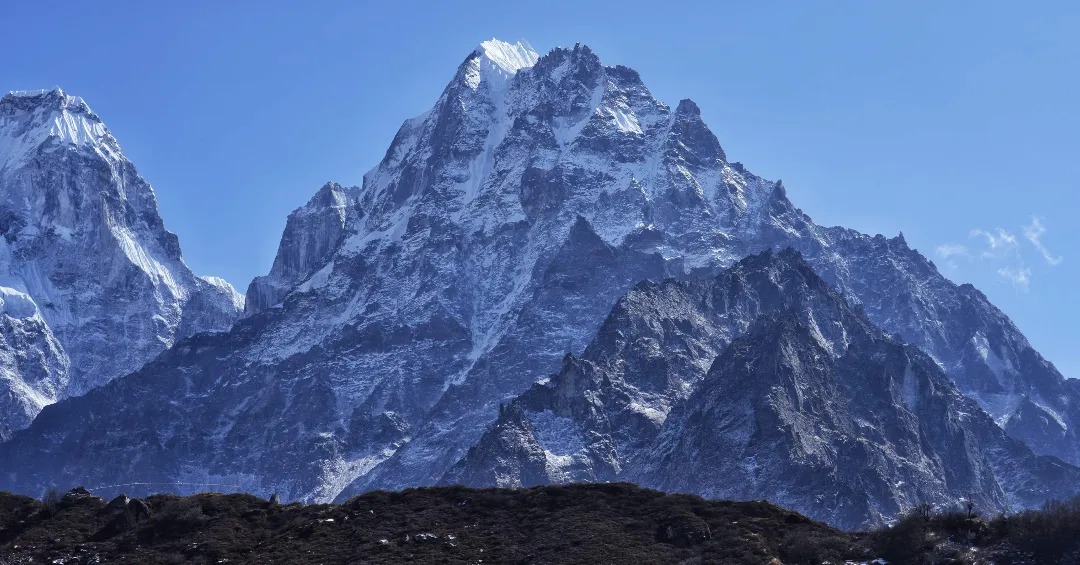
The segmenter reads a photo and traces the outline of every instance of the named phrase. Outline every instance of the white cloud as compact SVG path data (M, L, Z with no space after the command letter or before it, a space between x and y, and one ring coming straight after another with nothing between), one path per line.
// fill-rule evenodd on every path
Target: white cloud
M1021 266L1019 267L1003 267L998 269L997 273L1003 278L1025 292L1029 289L1031 278L1031 269Z
M977 228L972 230L968 236L973 238L980 237L985 238L988 248L983 254L984 257L991 257L1002 254L1014 252L1018 245L1018 241L1015 235L1008 231L1000 227L993 231L993 232Z
M944 259L949 259L955 256L968 256L968 250L966 246L957 244L944 244L938 246L936 249L937 254Z
M1040 239L1047 231L1043 225L1041 219L1037 216L1033 216L1030 224L1022 229L1025 237L1040 254L1048 265L1053 266L1060 264L1063 260L1063 256L1053 256Z
M967 245L949 242L937 246L935 251L947 269L956 270L961 259L965 265L992 269L999 277L1021 290L1028 291L1032 282L1033 270L1029 266L1033 260L1041 260L1051 267L1058 265L1063 261L1063 257L1055 255L1048 250L1042 240L1047 231L1040 216L1032 216L1030 223L1019 228L1022 239L1015 233L1000 227L991 229L975 228L969 231L969 241ZM1038 259L1033 256L1032 249L1039 255ZM1032 247L1021 244L1026 240Z
M942 259L944 265L951 270L956 270L958 266L955 258L962 258L966 259L970 257L968 249L965 245L955 244L943 244L936 247L936 254Z

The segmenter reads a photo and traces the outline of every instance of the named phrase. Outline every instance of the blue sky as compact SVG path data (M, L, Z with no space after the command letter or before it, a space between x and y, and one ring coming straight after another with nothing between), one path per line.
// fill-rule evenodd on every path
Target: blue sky
M286 215L329 179L353 185L381 158L401 121L428 109L471 48L486 38L528 39L539 51L583 41L607 63L633 66L661 100L695 99L731 159L766 177L783 179L792 200L820 223L891 235L900 232L956 282L973 282L1012 318L1038 348L1068 376L1080 377L1074 320L1080 319L1080 302L1071 295L1080 270L1077 180L1080 176L1080 66L1080 6L1074 3L938 2L625 2L597 3L367 2L321 0L316 2L2 2L0 90L60 87L85 98L111 129L144 176L155 186L166 225L180 236L187 262L199 273L222 275L243 291L251 277L268 271Z

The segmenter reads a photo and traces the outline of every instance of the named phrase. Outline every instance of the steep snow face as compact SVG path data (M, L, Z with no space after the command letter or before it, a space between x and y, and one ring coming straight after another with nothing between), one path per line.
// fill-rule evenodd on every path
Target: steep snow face
M472 88L478 88L481 83L486 83L494 87L501 87L519 71L533 66L540 57L528 43L523 40L513 44L496 39L491 39L481 43L475 51L481 56L473 58L468 67L467 82Z
M0 423L13 430L23 428L43 406L64 397L79 394L138 368L181 336L200 331L227 328L238 314L238 295L223 281L198 279L183 265L176 236L166 231L157 213L154 193L124 157L114 137L82 99L57 90L9 93L0 102L0 289L0 322L5 343L0 343L0 397L21 408L0 412Z
M404 122L380 163L365 175L360 189L326 188L290 218L273 270L248 288L251 314L225 335L195 337L170 349L145 370L43 413L32 428L0 447L0 487L31 492L49 483L115 484L127 476L162 482L220 482L293 498L324 500L362 490L432 484L462 458L498 417L498 406L558 369L566 353L583 351L621 294L642 280L710 275L753 252L792 246L830 283L865 310L872 321L931 353L958 382L979 382L980 361L963 353L980 330L996 350L1040 360L1000 312L939 275L933 265L898 238L871 237L841 228L820 228L791 204L781 183L759 178L729 159L691 100L672 107L655 99L632 68L604 65L588 47L558 48L539 58L526 46L491 41L468 54L430 111ZM673 408L660 384L631 403L635 421L656 428ZM529 461L528 472L572 473L581 460L568 453L574 442ZM683 396L693 393L693 380L686 376L666 384ZM1070 417L1044 394L1038 404L1052 408L1068 425ZM156 432L152 439L120 423L132 421ZM539 419L528 423L548 430L565 420ZM1042 438L1046 429L1033 425L1024 432ZM150 448L156 454L152 466L140 455ZM1048 373L1049 392L1061 376Z

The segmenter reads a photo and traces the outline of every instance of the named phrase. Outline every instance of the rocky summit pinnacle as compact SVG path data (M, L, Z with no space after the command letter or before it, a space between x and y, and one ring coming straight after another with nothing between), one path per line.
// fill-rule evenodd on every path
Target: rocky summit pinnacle
M28 430L0 445L0 488L32 492L52 483L112 484L131 480L177 483L222 482L287 499L328 500L369 489L426 485L447 477L500 420L500 408L544 379L578 366L621 296L641 285L668 285L711 278L749 255L791 247L826 286L874 326L922 352L944 377L989 414L991 423L1039 453L1078 463L1079 394L1035 351L1007 318L972 288L956 286L904 241L817 225L788 199L799 190L755 175L729 158L692 101L672 107L654 97L636 71L606 64L589 47L556 48L540 57L526 45L491 41L468 53L429 111L404 121L381 160L354 190L328 185L289 219L273 269L249 287L250 314L226 332L182 339L141 370L43 411ZM754 323L750 284L731 285L733 294L713 298L738 305L725 340L679 339L633 343L641 361L656 364L625 413L627 427L610 427L611 434L661 429L708 379L712 361ZM940 491L904 490L905 503L882 501L874 510L883 516ZM830 330L812 309L817 325L785 326L785 343L807 345L799 327ZM624 473L632 464L613 455L590 468L599 473ZM566 404L588 408L573 392L589 379L585 370L561 391ZM841 316L817 290L810 304L822 316ZM507 431L529 411L514 408L498 429ZM550 476L549 469L528 458L529 477ZM818 374L827 376L848 370L829 359ZM673 295L656 306L678 308L686 304ZM670 323L696 324L697 309ZM1058 424L1040 426L1041 414Z
M58 89L10 92L0 100L0 427L15 430L25 427L43 406L72 395L77 395L139 368L179 338L200 331L226 329L238 315L238 295L222 280L197 277L184 265L177 237L166 230L158 213L154 191L138 174L104 124L82 99Z

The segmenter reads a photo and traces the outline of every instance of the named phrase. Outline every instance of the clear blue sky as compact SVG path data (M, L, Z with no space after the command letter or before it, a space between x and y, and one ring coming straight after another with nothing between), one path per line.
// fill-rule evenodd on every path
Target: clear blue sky
M329 179L355 185L383 154L400 122L429 108L460 62L483 38L528 39L539 51L583 41L607 63L634 66L656 95L670 104L687 97L696 100L730 156L766 178L782 178L792 199L818 221L892 236L900 231L957 282L973 282L1010 315L1038 348L1068 376L1080 377L1075 321L1080 319L1080 301L1072 298L1080 270L1077 180L1080 176L1080 4L1044 1L1033 7L1013 2L612 2L608 3L434 2L36 2L0 0L0 90L59 87L85 98L118 137L126 152L156 189L167 226L179 235L188 263L199 273L222 275L243 291L251 277L268 271L286 215Z

